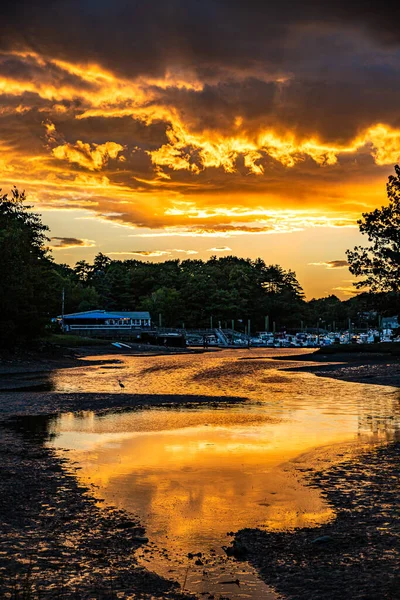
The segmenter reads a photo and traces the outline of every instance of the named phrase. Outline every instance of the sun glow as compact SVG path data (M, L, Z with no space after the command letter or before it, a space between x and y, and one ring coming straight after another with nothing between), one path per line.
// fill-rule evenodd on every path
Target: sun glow
M55 215L79 212L92 223L108 223L111 228L126 227L139 237L176 237L176 246L179 238L255 238L274 233L287 234L306 230L354 229L360 213L384 202L383 168L396 162L400 155L400 129L382 119L371 118L347 136L325 135L323 128L279 116L285 96L296 83L296 76L291 72L267 73L258 67L249 74L239 71L221 71L219 76L199 72L181 65L171 65L159 74L122 75L93 61L75 61L42 55L37 51L9 51L0 53L0 119L4 133L0 148L0 177L3 190L15 185L25 189L37 208L53 215L60 229L53 232L55 236L75 238L73 228L66 233ZM227 95L220 107L218 94L224 94L225 86L234 86L239 97L252 77L273 89L274 108L253 118L235 96ZM340 258L335 255L304 260L306 264ZM82 232L80 239L94 238L97 249L100 243L94 232ZM128 252L116 239L109 252ZM245 244L233 248L232 252L246 252ZM170 255L149 253L144 257L155 258ZM153 252L170 252L162 247Z

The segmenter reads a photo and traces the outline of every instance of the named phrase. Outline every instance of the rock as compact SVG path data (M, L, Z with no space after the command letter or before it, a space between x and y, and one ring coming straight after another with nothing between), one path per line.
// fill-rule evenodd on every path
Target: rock
M334 541L333 537L328 535L324 535L319 537L318 537L311 541L312 544L323 544L330 543Z
M222 546L222 549L226 552L227 556L230 556L235 558L238 560L245 560L247 556L248 552L248 551L247 547L242 544L238 542L234 541L232 545L227 547L228 546Z
M137 523L136 523L133 521L124 521L126 522L122 522L117 525L118 529L125 529L130 528L137 527Z
M202 557L202 553L201 552L195 553L189 552L187 555L188 558L191 559L195 558L196 557L200 558Z

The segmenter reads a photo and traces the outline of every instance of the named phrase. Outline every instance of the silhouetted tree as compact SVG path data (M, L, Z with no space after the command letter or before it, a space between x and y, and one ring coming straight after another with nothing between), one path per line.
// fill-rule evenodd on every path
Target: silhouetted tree
M347 250L346 254L348 259L350 272L358 277L363 278L354 285L358 288L368 287L372 292L399 292L400 288L400 167L396 164L395 169L396 175L391 175L387 184L387 192L389 204L373 211L368 213L363 213L362 218L358 222L360 233L366 234L371 245L367 247L357 246L352 250Z
M98 254L92 266L83 261L78 262L74 270L82 284L95 286L99 299L99 307L111 310L149 310L154 321L158 323L158 315L162 313L163 323L170 326L181 326L183 321L187 327L209 327L211 315L216 325L218 321L230 323L232 319L246 323L250 318L253 329L262 329L264 325L264 315L269 314L271 319L288 327L299 325L305 309L303 293L294 272L284 270L278 265L266 265L262 259L251 260L230 256L219 258L212 256L209 261L195 260L171 260L161 263L143 262L135 260L113 261L104 255Z
M31 338L43 331L49 315L48 311L52 292L48 283L51 275L52 261L46 246L48 239L46 235L48 227L43 224L39 215L30 211L31 207L25 204L25 194L20 192L14 187L11 193L11 198L8 194L0 195L0 250L1 258L0 281L0 346L11 346L23 340Z
M308 319L308 323L311 327L315 327L315 325L319 319L324 323L323 327L327 328L335 323L336 328L340 327L347 328L348 311L346 308L346 303L342 302L336 295L330 295L326 297L317 299L314 298L308 302L308 310L309 314Z

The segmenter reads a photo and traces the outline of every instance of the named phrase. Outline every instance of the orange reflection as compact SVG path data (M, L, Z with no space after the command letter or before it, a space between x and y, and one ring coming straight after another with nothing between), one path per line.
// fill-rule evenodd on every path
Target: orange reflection
M211 575L216 587L226 566L223 546L230 544L226 533L248 527L257 527L280 530L322 524L333 518L333 513L317 489L306 486L302 474L311 466L320 468L334 458L333 443L355 448L359 443L383 441L397 436L399 411L397 390L378 386L353 384L286 371L297 363L270 360L278 351L263 349L249 353L239 350L197 356L195 363L192 356L124 357L119 364L101 365L60 371L55 374L53 383L58 391L116 392L116 375L122 378L129 393L163 397L167 393L182 399L180 406L167 409L151 409L98 416L92 412L62 415L53 426L53 446L72 449L68 456L79 463L78 477L85 486L95 485L94 493L111 505L118 506L138 516L150 540L151 556L143 551L141 559L162 575L184 581L188 552L208 553L214 562L206 579L202 578L203 566L191 570L187 589L200 592L209 590ZM253 572L247 571L248 586L258 588L250 597L264 599L271 598ZM248 398L242 403L207 405L206 400L224 397ZM185 399L200 402L193 408L185 408ZM298 353L289 349L280 351L280 355ZM229 590L230 598L240 598L233 590Z
M75 447L82 441L86 451L75 451L73 457L82 468L78 477L86 484L92 483L100 487L99 494L109 502L131 510L145 520L148 534L152 537L161 531L187 552L206 544L221 543L228 529L236 530L248 526L265 526L282 529L321 523L332 517L332 513L320 496L317 490L303 486L292 471L284 471L279 466L309 449L313 444L313 435L295 422L269 422L256 415L246 420L240 412L219 411L215 424L212 411L181 411L172 429L159 429L165 417L165 427L172 426L165 411L152 411L154 431L137 431L138 424L136 414L111 416L100 420L100 433L92 416L77 419L73 417L61 418L60 429L57 445ZM329 442L348 439L348 435L342 433L324 441ZM75 420L79 421L80 434L74 426ZM186 421L185 428L179 428L179 421Z

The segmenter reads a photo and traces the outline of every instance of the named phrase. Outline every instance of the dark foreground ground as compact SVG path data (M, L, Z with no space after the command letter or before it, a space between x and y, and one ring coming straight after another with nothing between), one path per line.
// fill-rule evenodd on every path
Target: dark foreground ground
M314 472L309 478L309 484L318 487L338 514L332 523L321 527L300 529L290 533L269 533L259 530L245 529L239 532L235 539L236 548L257 568L264 579L286 598L296 600L398 600L400 595L400 444L397 442L368 453L354 460L337 465L323 472Z
M137 598L188 598L177 583L168 581L137 565L134 555L135 549L146 545L145 532L135 517L122 511L98 507L90 490L79 485L70 464L45 447L49 419L60 411L89 410L101 411L134 409L151 405L189 405L199 403L239 402L241 398L219 398L184 396L159 396L124 394L64 394L26 389L20 392L0 391L0 598L12 600L109 600ZM258 530L243 530L236 535L236 556L247 559L259 570L262 577L288 600L400 600L399 557L400 535L400 443L395 443L309 476L309 484L317 486L335 509L337 517L331 524L315 529L303 529L290 533L268 533ZM400 386L400 363L398 358L377 356L312 356L301 355L305 369L319 375L354 381ZM0 367L0 378L8 388L7 377L9 373L47 371L57 367L76 366L76 356L67 356L5 362ZM308 365L306 360L319 361L319 366Z
M18 422L0 427L0 531L0 598L14 600L77 599L156 598L183 599L189 597L179 592L179 585L168 581L138 566L134 557L134 551L145 542L145 532L136 519L120 510L104 509L99 508L89 490L81 486L62 460L56 458L53 453L42 446L43 434L29 435L19 429Z
M341 352L325 354L321 350L314 353L299 355L291 355L278 359L286 361L290 370L290 362L299 360L304 362L304 367L296 367L292 370L301 371L306 371L322 377L328 377L350 382L392 386L400 388L400 356L391 355L387 353ZM317 362L317 365L306 364L309 362Z
M259 530L242 529L235 537L235 553L246 557L257 569L266 582L286 598L292 600L400 600L400 442L397 441L325 470L309 473L308 484L318 488L338 515L333 522L318 528L307 528L288 533L269 533ZM400 357L386 354L340 353L325 355L320 352L307 355L285 357L289 366L291 360L304 360L304 366L293 370L311 372L318 376L353 382L400 387ZM308 361L320 363L309 366ZM396 439L400 440L400 430Z
M46 352L7 358L0 362L0 600L66 600L171 599L183 600L193 598L181 589L183 582L168 581L138 565L134 553L140 546L146 547L145 531L134 516L123 511L99 506L89 489L77 483L73 467L67 459L60 459L53 450L45 447L50 421L60 412L94 410L99 413L123 410L137 410L146 406L194 406L200 403L215 405L228 401L234 404L243 398L217 398L196 396L115 394L72 393L68 394L46 391L48 375L53 369L83 366L75 352L64 351ZM110 362L109 358L103 360L100 355L97 361L91 361L90 365ZM38 374L43 377L43 389L37 384ZM91 355L88 349L79 352L81 356ZM36 384L31 387L29 383L31 373Z

